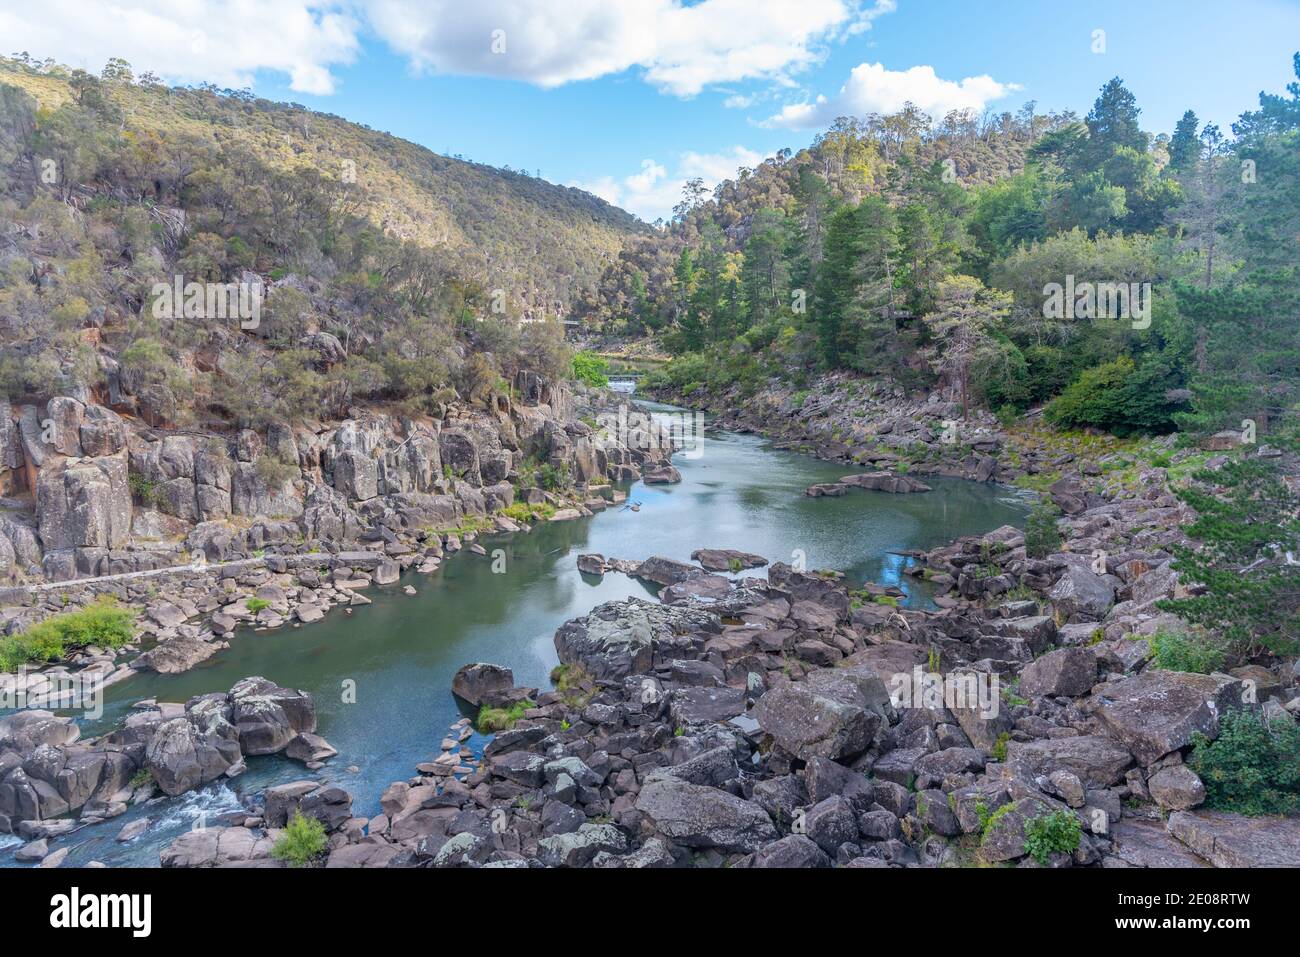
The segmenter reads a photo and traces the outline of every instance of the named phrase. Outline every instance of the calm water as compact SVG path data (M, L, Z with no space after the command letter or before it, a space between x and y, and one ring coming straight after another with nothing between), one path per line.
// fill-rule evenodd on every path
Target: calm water
M617 507L583 520L542 525L530 533L482 539L489 557L461 552L430 577L408 572L397 585L367 591L375 604L347 612L335 608L322 622L304 627L237 634L231 648L181 676L141 675L108 689L103 719L83 724L87 734L110 728L143 698L182 701L195 694L225 690L246 675L259 675L314 694L320 732L340 753L315 775L353 793L355 814L374 816L384 787L414 774L414 764L435 757L448 726L462 715L450 691L451 676L463 663L483 660L511 666L519 683L543 687L556 660L552 639L557 626L606 600L654 594L640 583L615 573L598 582L576 571L576 555L587 551L630 560L662 555L685 561L699 547L738 548L788 563L797 550L806 554L807 567L843 570L854 583L869 580L903 586L914 606L929 603L921 584L900 574L907 561L897 552L933 547L960 535L980 534L1003 524L1022 524L1027 508L1020 493L994 486L927 477L935 491L913 496L854 490L842 498L807 499L802 492L810 484L832 481L851 470L802 455L776 450L759 437L711 432L698 459L677 458L684 479L678 486L631 486L628 501L641 503L639 512ZM74 846L68 865L98 860L111 864L156 865L158 849L199 820L239 808L239 794L314 775L295 762L270 757L250 759L247 774L61 837L52 847ZM124 824L144 814L154 821L147 833L128 845L113 840ZM11 865L17 843L0 834L0 866ZM500 547L505 552L505 573L493 574L491 553ZM355 704L343 704L346 683L355 682ZM413 598L401 593L406 583L419 589Z

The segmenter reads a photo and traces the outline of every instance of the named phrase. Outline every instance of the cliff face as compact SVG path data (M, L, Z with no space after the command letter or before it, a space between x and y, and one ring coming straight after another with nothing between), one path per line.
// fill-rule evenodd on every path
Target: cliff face
M642 470L665 464L672 445L663 435L621 436L586 424L611 396L586 390L575 397L568 385L526 372L518 374L510 395L493 395L486 407L452 403L442 418L398 416L377 408L354 408L344 421L273 425L263 434L253 431L161 430L100 405L60 396L41 406L0 406L0 486L8 495L0 501L0 578L10 581L57 581L154 569L191 561L199 552L208 561L234 560L270 546L282 551L380 541L404 531L454 528L468 518L487 518L522 498L532 505L581 503L588 487L639 478ZM551 489L541 487L539 468L553 476Z

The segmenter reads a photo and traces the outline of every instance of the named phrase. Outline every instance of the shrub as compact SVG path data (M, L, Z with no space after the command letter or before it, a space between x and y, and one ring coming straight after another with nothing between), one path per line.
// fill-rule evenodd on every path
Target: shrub
M609 387L608 377L609 365L607 360L590 352L583 351L575 354L572 363L573 377L579 381L597 387Z
M1165 670L1207 674L1223 669L1227 662L1228 652L1226 646L1208 637L1174 632L1158 631L1148 639L1154 656L1156 667Z
M1193 736L1193 749L1188 764L1201 778L1206 788L1206 805L1211 808L1253 816L1294 814L1300 811L1300 729L1293 720L1282 717L1268 724L1256 710L1228 711L1221 717L1219 736L1213 742L1200 733Z
M1062 536L1057 523L1060 513L1058 508L1048 498L1042 498L1035 504L1026 522L1025 533L1026 552L1030 558L1043 558L1057 550L1062 542Z
M275 859L288 861L294 867L305 867L325 851L327 842L324 825L317 818L305 816L299 811L295 811L280 837L272 849L271 854Z
M1072 853L1078 848L1081 838L1081 825L1076 815L1070 811L1058 809L1029 819L1024 826L1024 844L1026 852L1040 865L1046 865L1053 853Z
M512 729L514 724L523 717L525 711L535 707L535 703L530 700L524 700L513 704L508 708L494 708L486 705L482 706L475 722L477 730L482 733L492 733Z
M1044 416L1048 422L1061 427L1072 428L1092 427L1107 430L1121 437L1140 432L1168 432L1173 430L1172 416L1179 407L1165 399L1166 392L1178 384L1166 367L1157 359L1147 358L1139 368L1128 355L1088 369L1044 409Z
M0 671L12 671L27 663L42 663L60 660L73 650L91 645L113 649L125 646L133 637L135 612L118 604L112 596L101 596L83 609L53 616L16 634L0 638Z
M270 606L270 600L254 597L246 600L245 604L248 611L255 614Z

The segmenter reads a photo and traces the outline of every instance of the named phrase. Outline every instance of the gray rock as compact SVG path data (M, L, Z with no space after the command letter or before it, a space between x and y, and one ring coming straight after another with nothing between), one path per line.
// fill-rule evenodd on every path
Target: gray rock
M1198 855L1208 860L1216 867L1244 868L1257 867L1300 867L1300 818L1249 817L1223 812L1199 810L1172 812L1168 820L1168 831Z
M751 713L761 728L779 747L804 761L818 756L834 760L852 757L867 749L880 726L881 716L876 709L880 696L888 698L883 683L874 674L853 676L835 671L816 671L803 682L788 682L770 690L761 697ZM872 681L879 686L877 695L873 696L862 686Z
M1076 776L1087 788L1102 788L1111 786L1122 779L1125 771L1132 763L1132 755L1127 749L1109 737L1098 735L1088 735L1043 739L1028 742L1008 741L1006 764L1013 774L1030 784L1040 777L1048 777L1058 771L1066 771Z
M627 849L626 836L614 826L607 824L585 823L574 831L542 838L538 843L539 858L543 864L549 867L581 867L590 864L599 852L620 853Z
M1048 594L1061 616L1066 619L1075 618L1090 621L1100 621L1114 604L1114 589L1110 582L1086 568L1072 564Z
M635 807L650 819L658 832L683 846L749 853L776 839L778 835L767 813L758 805L718 789L697 785L674 779L663 779L646 784L639 793Z
M463 665L454 675L452 683L452 692L475 707L483 705L496 706L503 701L514 686L514 676L511 669L495 664L481 662Z
M1090 649L1086 648L1064 648L1049 652L1033 661L1022 670L1019 691L1028 697L1051 696L1076 696L1088 693L1096 682L1097 674L1097 661L1095 653Z
M1206 789L1200 778L1188 767L1182 764L1164 768L1151 775L1147 782L1147 787L1155 801L1166 809L1183 811L1192 809L1203 803L1206 797Z
M765 869L826 868L831 866L831 858L809 837L799 834L792 834L762 848L753 857L751 867Z
M1098 716L1111 734L1130 749L1140 763L1148 767L1165 755L1190 744L1193 735L1199 732L1212 739L1218 736L1220 716L1224 709L1241 705L1241 682L1228 677L1155 670L1101 686L1090 700Z

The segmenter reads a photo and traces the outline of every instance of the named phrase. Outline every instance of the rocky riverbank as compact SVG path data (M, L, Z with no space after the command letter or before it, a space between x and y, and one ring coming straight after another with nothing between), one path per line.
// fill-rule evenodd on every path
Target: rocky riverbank
M558 628L552 691L518 687L502 666L476 662L458 672L452 688L465 701L501 709L501 729L479 753L468 751L463 721L429 744L429 757L380 796L381 813L368 820L352 816L350 794L312 779L270 789L241 812L173 843L161 856L168 866L279 866L270 852L294 809L322 821L328 836L318 862L332 866L597 866L926 866L1004 864L1027 866L1300 865L1300 820L1245 817L1204 809L1205 786L1187 762L1195 734L1214 739L1227 712L1248 708L1287 722L1300 712L1300 675L1295 661L1273 660L1210 675L1161 670L1153 664L1152 636L1181 625L1155 604L1184 590L1169 562L1191 514L1169 491L1168 480L1191 462L1213 469L1216 458L1170 448L1158 467L1129 462L1107 447L1049 459L1034 474L1063 513L1061 547L1040 559L1028 555L1022 530L1006 527L917 555L908 573L926 577L938 592L936 612L901 607L898 590L844 579L835 573L771 564L762 577L743 573L767 565L763 555L701 547L688 563L660 557L637 562L590 554L575 558L583 574L627 573L660 587L659 599L608 602ZM42 742L10 732L0 745L10 769L0 779L0 814L16 780L40 797L41 744L65 756L77 742ZM210 710L232 724L234 690L216 705L195 698L177 713L200 769ZM31 799L11 814L10 827L38 841L43 819L23 817ZM161 787L151 727L136 767ZM1050 825L1059 841L1045 847L1040 833ZM853 495L890 491L881 483Z
M1153 665L1150 636L1177 623L1154 604L1181 591L1169 550L1189 516L1155 472L1142 476L1149 491L1137 498L1107 497L1082 487L1092 461L1056 481L1050 493L1066 514L1061 549L1038 560L1027 555L1022 531L1009 526L920 555L914 569L942 591L937 612L900 608L891 590L776 563L761 577L719 575L764 564L761 556L701 549L695 565L658 558L633 563L586 554L577 563L588 574L622 571L662 586L661 602L634 599L605 603L556 631L560 662L551 692L514 688L505 668L476 664L459 676L457 691L497 703L522 702L518 719L472 758L448 750L384 792L381 814L363 825L334 822L326 860L330 866L858 867L986 865L1131 867L1300 865L1300 819L1247 817L1203 808L1206 787L1186 761L1196 734L1215 739L1223 716L1236 709L1259 709L1271 720L1293 721L1300 710L1300 667L1281 660L1208 675L1162 670ZM238 850L236 856L203 854L204 865L263 863L256 822L249 833L216 839Z
M141 669L176 674L222 650L240 625L267 629L318 622L331 607L369 604L365 589L393 583L407 568L434 574L446 555L475 545L480 534L527 531L534 522L576 519L625 500L613 483L681 480L671 465L672 438L646 419L620 429L599 428L598 418L626 400L612 393L550 382L521 372L510 396L495 396L490 411L449 405L442 419L397 419L382 412L355 410L355 417L334 425L221 435L153 429L107 408L60 397L45 409L0 407L0 487L13 497L0 499L0 634L12 634L106 594L140 610L134 642L120 650L77 648L66 661L0 676L0 695L36 706L58 706L60 682L69 675L113 685Z

